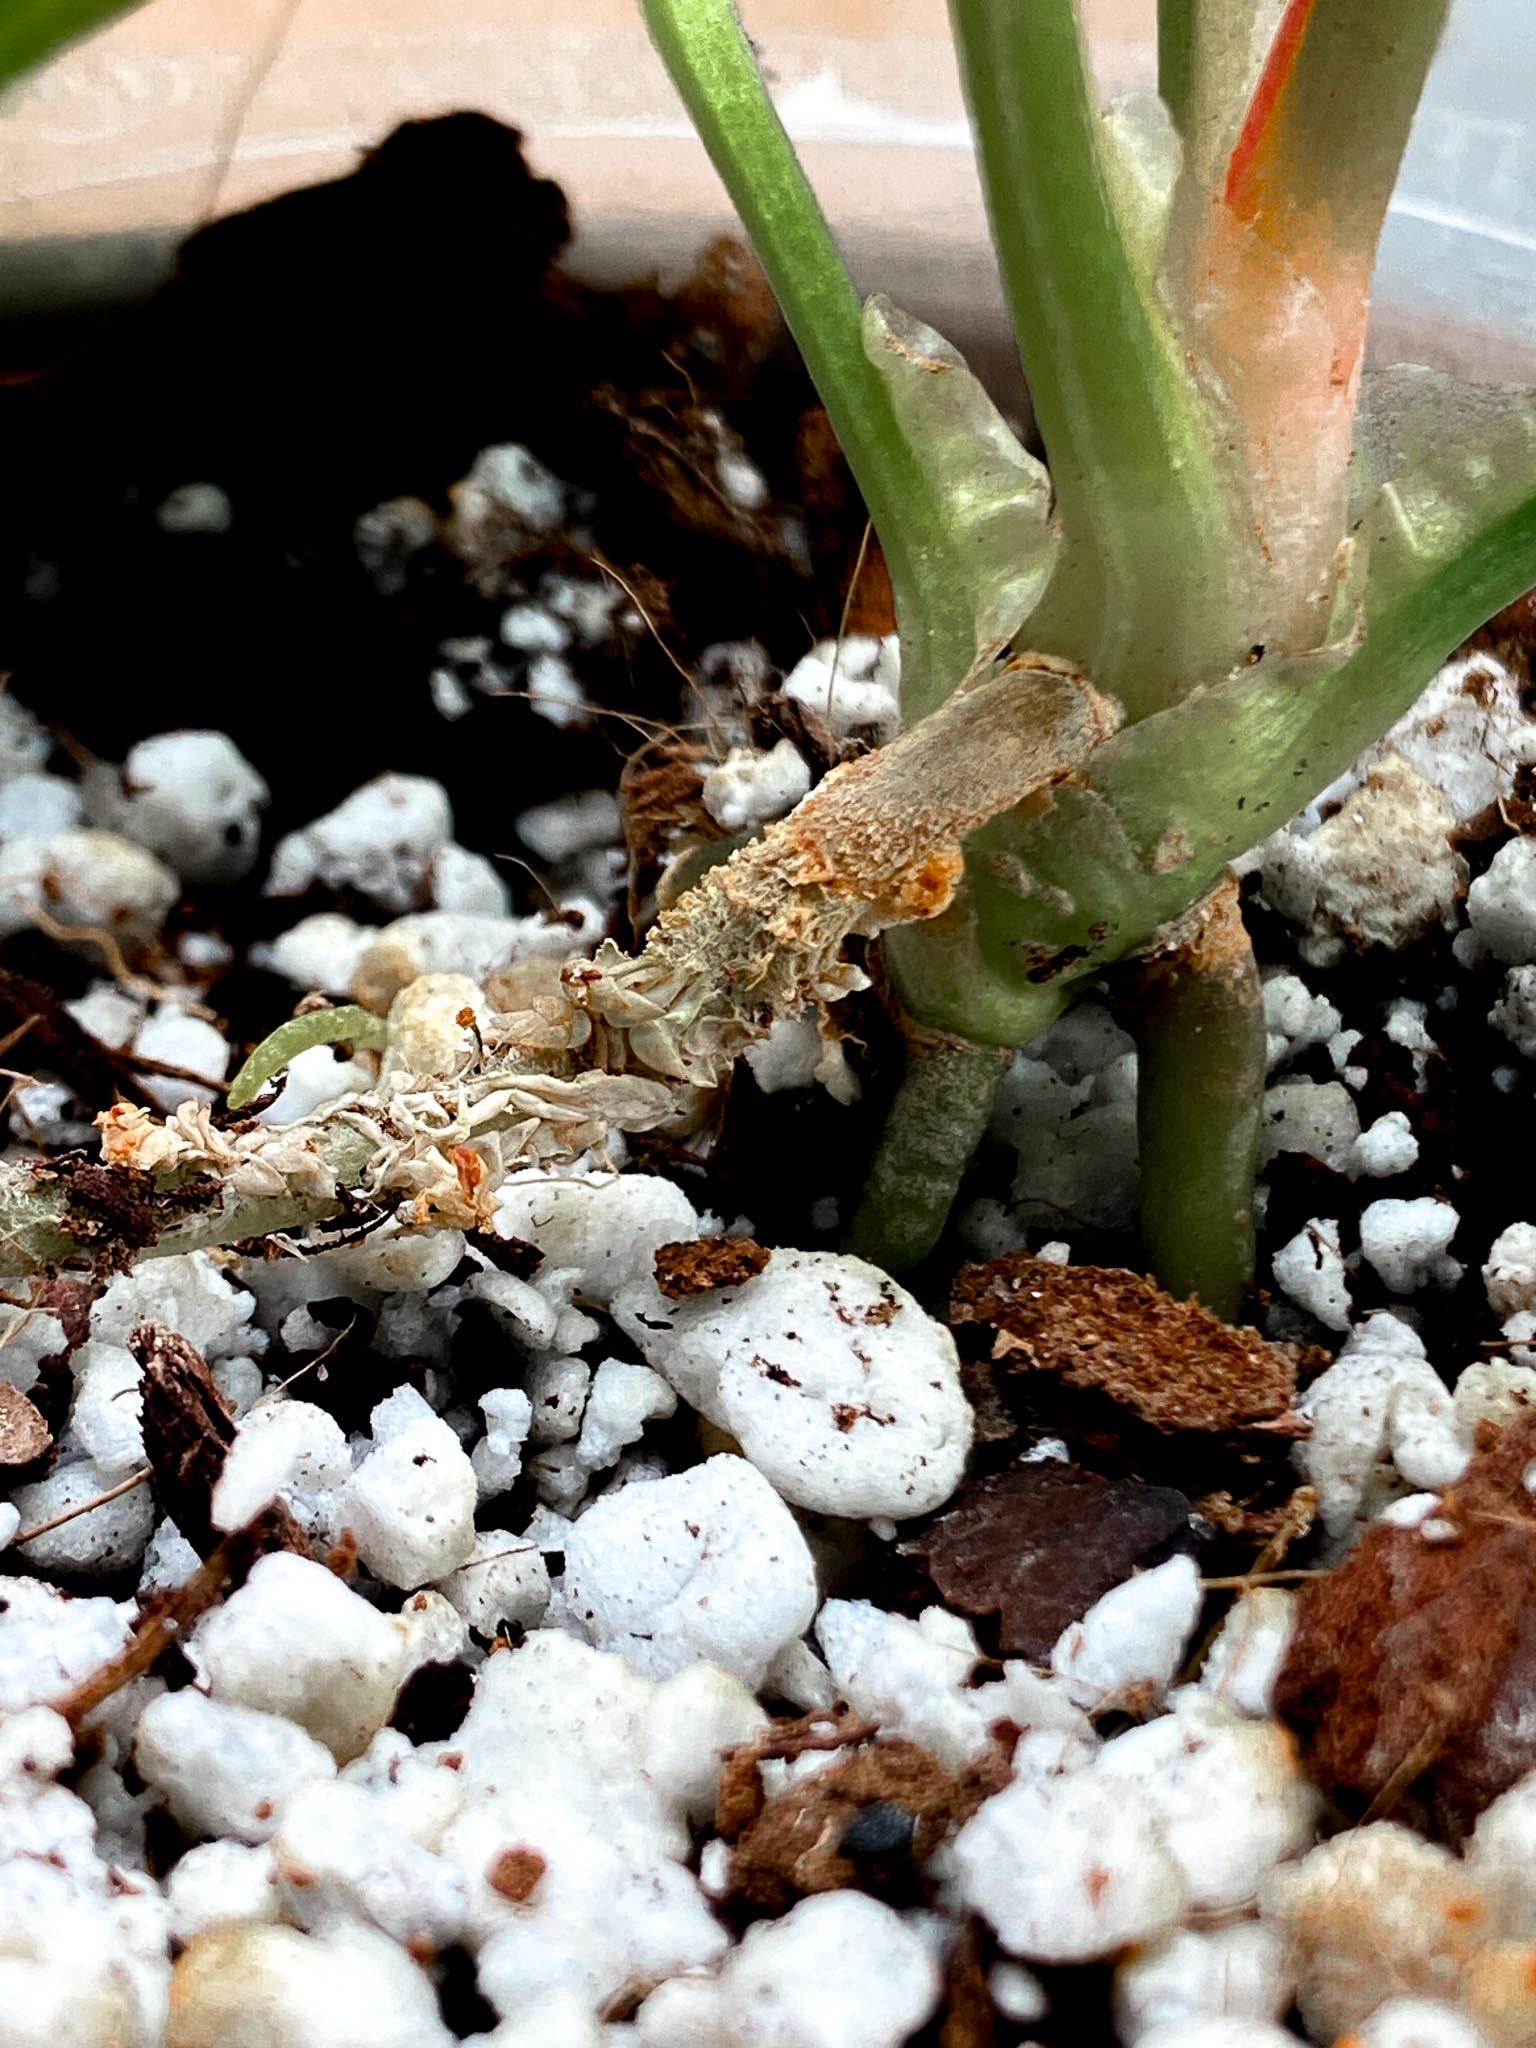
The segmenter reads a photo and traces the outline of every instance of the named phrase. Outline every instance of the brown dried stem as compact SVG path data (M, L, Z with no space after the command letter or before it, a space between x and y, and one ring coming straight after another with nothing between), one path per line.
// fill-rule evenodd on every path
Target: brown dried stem
M124 1649L51 1705L76 1729L102 1704L129 1683L149 1672L166 1652L183 1640L193 1624L230 1589L242 1582L257 1558L267 1550L283 1546L286 1531L273 1525L265 1512L243 1528L227 1536L187 1580L150 1613L144 1614Z

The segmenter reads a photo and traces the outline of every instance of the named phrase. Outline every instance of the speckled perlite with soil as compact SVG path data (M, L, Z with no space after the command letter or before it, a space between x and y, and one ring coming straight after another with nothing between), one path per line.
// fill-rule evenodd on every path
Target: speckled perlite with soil
M1097 990L1014 1059L947 1239L903 1284L840 1249L895 1075L870 921L804 969L822 1000L753 1037L752 991L698 1013L616 980L613 962L731 849L779 821L828 904L846 877L837 803L901 764L890 588L837 452L751 261L721 246L678 293L595 294L557 269L566 209L496 124L463 116L402 130L357 175L199 235L161 299L89 336L54 337L0 393L12 463L0 534L0 1029L8 1075L6 1189L45 1190L64 1257L29 1265L21 1211L7 1209L0 1329L0 2036L9 2048L1017 2048L1523 2047L1536 2040L1536 1195L1536 733L1529 608L1506 614L1349 775L1248 858L1242 907L1262 960L1269 1052L1253 1321L1233 1328L1143 1278L1136 1239L1135 1051ZM249 1049L314 997L362 1006L350 1038L307 1048L238 1113L224 1094ZM504 1019L542 1017L554 1055L576 1028L556 991L582 989L605 1070L537 1073L504 1056ZM730 1085L656 1093L680 1042L709 1038ZM943 886L943 833L857 895ZM243 1241L221 1243L200 1176L242 1175ZM267 1212L303 1168L312 1208Z

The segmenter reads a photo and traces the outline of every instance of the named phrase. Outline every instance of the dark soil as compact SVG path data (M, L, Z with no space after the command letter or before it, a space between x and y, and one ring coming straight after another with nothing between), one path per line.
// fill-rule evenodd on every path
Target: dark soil
M0 383L0 439L8 450L8 487L0 501L0 676L78 752L116 760L142 735L189 724L225 730L272 786L266 844L388 768L435 776L450 792L459 842L499 859L526 910L541 907L540 886L517 867L511 817L569 790L614 784L646 734L679 718L679 676L713 643L756 638L781 668L842 623L849 572L864 534L863 508L755 265L730 246L711 251L680 295L589 290L558 267L570 226L563 194L527 170L517 132L477 113L406 124L342 180L293 193L193 235L173 280L153 301L88 333L56 336L53 367ZM447 514L448 490L485 446L519 441L567 483L593 493L589 530L524 555L516 571L530 590L548 568L594 577L599 557L643 597L654 627L583 654L582 682L602 711L589 725L558 728L531 711L509 652L505 688L450 724L434 711L427 685L443 641L495 634L507 592L482 593L442 546L412 557L396 591L382 592L360 563L352 532L359 517L387 498L411 494ZM782 1139L764 1167L747 1080L742 1085L746 1145L721 1148L721 1197L744 1207L748 1185L777 1235L794 1236L813 1197L792 1166L809 1152L839 1162L833 1193L857 1189L865 1145L827 1132L870 1127L872 1111L777 1097L770 1112ZM296 906L262 897L256 882L195 893L170 928L222 931L237 957L205 999L247 1047L291 1008L292 990L243 963L245 944L291 925ZM711 408L740 432L771 488L771 517L748 521L701 484L698 417ZM75 996L96 967L29 933L0 945L0 968ZM193 480L218 483L234 508L227 533L166 533L154 516L168 492ZM890 630L888 585L873 549L848 624ZM779 540L785 517L804 527L808 561ZM653 1147L654 1165L687 1167Z
M665 592L668 647L688 665L712 642L758 635L781 662L836 625L842 594L805 573L782 548L749 547L690 478L689 415L713 404L731 419L747 400L753 453L786 508L803 502L797 447L814 394L776 325L717 358L700 347L696 301L586 290L555 266L570 229L562 193L526 170L516 132L480 114L407 124L343 180L293 193L194 234L164 292L87 339L60 335L57 366L0 390L9 484L0 507L0 662L23 701L108 759L149 731L207 723L225 729L273 785L272 833L309 820L382 768L406 766L448 782L467 843L504 851L506 809L612 777L634 742L621 725L558 732L512 697L483 704L454 727L431 716L424 683L442 639L484 631L494 617L452 560L433 550L388 598L368 581L352 543L357 517L405 493L438 505L484 446L520 441L564 480L596 491L592 549ZM662 648L647 639L603 678L602 700L615 713L672 716L678 677ZM165 534L153 514L170 490L194 480L218 483L235 509L228 534ZM815 521L842 554L863 522L847 480L815 475ZM830 444L804 428L824 471Z

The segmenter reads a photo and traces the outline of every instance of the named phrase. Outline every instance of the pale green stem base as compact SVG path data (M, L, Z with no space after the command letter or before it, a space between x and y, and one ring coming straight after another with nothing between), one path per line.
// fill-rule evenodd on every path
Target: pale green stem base
M1231 1321L1240 1315L1254 1262L1253 1197L1266 1060L1262 986L1232 886L1213 899L1210 914L1190 944L1144 966L1130 1022L1139 1052L1138 1125L1141 1166L1141 1223L1145 1253L1159 1282L1178 1298L1194 1295L1211 1311Z
M845 1249L895 1274L910 1270L934 1248L946 1224L964 1173L986 1128L1008 1058L997 1049L918 1032L910 1026L905 1074L892 1104Z

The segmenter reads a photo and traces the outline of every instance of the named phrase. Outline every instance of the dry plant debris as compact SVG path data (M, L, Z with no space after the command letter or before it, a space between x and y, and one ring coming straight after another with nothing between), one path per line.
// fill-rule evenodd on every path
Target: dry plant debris
M1377 1521L1338 1568L1305 1584L1298 1600L1296 1629L1276 1686L1276 1707L1300 1737L1309 1770L1324 1790L1388 1814L1415 1786L1429 1794L1444 1824L1456 1832L1536 1762L1536 1502L1526 1482L1536 1458L1536 1414L1525 1414L1497 1433L1487 1426L1468 1473L1417 1527Z
M771 1255L769 1249L750 1237L732 1238L713 1237L662 1244L655 1253L655 1276L660 1293L675 1300L743 1284L767 1268Z
M742 1051L779 1019L867 985L843 953L848 941L945 910L963 874L962 842L983 823L1076 768L1120 723L1120 710L1066 663L1033 656L984 661L937 713L887 746L830 773L797 807L662 911L638 956L605 941L592 958L552 970L526 1010L477 1023L466 978L425 974L395 997L389 1023L395 1052L418 1044L425 1067L387 1061L377 1087L289 1125L218 1127L204 1104L187 1101L164 1123L125 1103L100 1116L104 1167L13 1166L0 1174L0 1260L10 1271L57 1265L88 1250L99 1262L126 1261L153 1242L184 1251L328 1220L362 1201L394 1207L414 1224L480 1229L509 1170L570 1162L615 1131L650 1131L676 1113L680 1091L718 1087Z
M9 1382L0 1381L0 1466L14 1473L14 1468L25 1466L42 1456L51 1446L52 1434L42 1414L29 1398Z
M29 1071L40 1066L66 1080L83 1101L109 1101L116 1095L149 1105L136 1063L75 1020L49 987L8 967L0 967L0 1050L12 1065L23 1061Z
M684 530L739 546L770 558L788 554L782 531L782 509L732 493L722 474L731 463L747 459L740 439L714 408L682 401L670 390L627 392L599 387L593 394L594 408L610 413L619 427L624 467L668 506L672 519Z
M1214 1436L1261 1431L1279 1437L1303 1432L1291 1413L1301 1355L1294 1346L1269 1342L1252 1330L1227 1324L1193 1301L1180 1302L1140 1275L1120 1269L1063 1265L1019 1253L963 1269L954 1291L953 1322L993 1326L992 1358L1004 1380L1014 1374L1046 1374L1068 1390L1101 1395L1126 1417L1162 1433L1197 1433Z
M144 1321L130 1335L129 1348L142 1368L143 1432L158 1503L200 1555L206 1557L221 1538L211 1516L212 1496L235 1433L234 1422L203 1357L186 1338L160 1325Z
M627 909L632 929L641 930L643 905L648 901L659 876L681 844L704 845L723 836L704 806L701 793L712 755L705 746L677 737L665 737L646 743L627 760L619 785L628 867Z
M52 1701L53 1708L77 1730L101 1705L128 1684L152 1671L161 1658L183 1641L197 1620L243 1583L257 1560L271 1550L288 1547L289 1520L282 1511L268 1510L222 1540L189 1578L161 1600L146 1605L129 1641L119 1653L63 1697Z
M810 1753L843 1749L865 1741L877 1733L877 1724L858 1715L841 1701L828 1712L776 1718L747 1742L733 1745L725 1751L716 1793L715 1824L717 1833L728 1841L736 1839L761 1812L767 1797L758 1767L766 1760L788 1760Z

